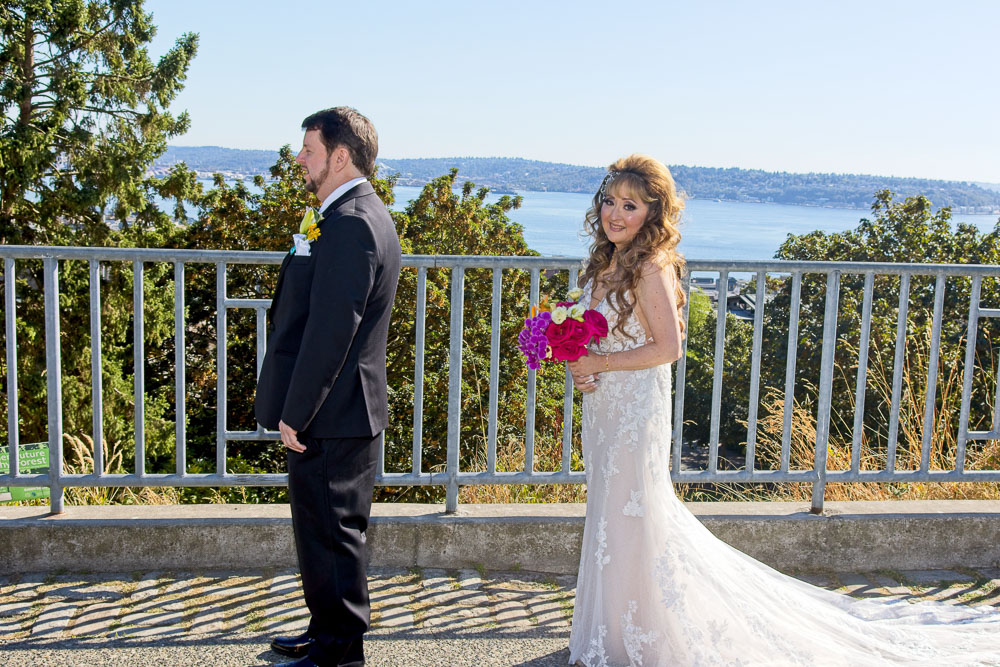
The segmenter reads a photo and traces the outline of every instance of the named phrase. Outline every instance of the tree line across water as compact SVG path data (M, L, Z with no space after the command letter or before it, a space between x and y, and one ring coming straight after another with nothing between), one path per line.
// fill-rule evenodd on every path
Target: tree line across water
M924 194L939 207L960 207L963 211L983 213L1000 212L1000 192L973 183L912 178L889 177L855 174L793 173L733 168L718 168L672 165L671 170L680 188L691 198L866 209L870 206L872 193L888 188L902 198ZM399 159L381 158L379 164L383 174L396 174L399 185L422 186L455 167L470 180L499 192L540 191L594 193L605 173L603 168L589 167L514 158L455 157L450 158ZM214 147L171 147L153 163L160 171L182 162L195 171L253 175L265 174L275 159L275 152Z
M0 244L287 251L305 207L318 202L302 188L302 174L287 145L271 158L266 176L232 184L221 174L206 188L189 164L149 173L168 140L187 131L188 118L168 112L197 48L197 35L184 35L156 64L145 51L154 27L140 0L82 3L54 0L44 4L13 2L0 21L10 39L0 42L2 153L0 161ZM175 423L186 418L188 472L214 472L216 455L215 267L207 264L186 267L184 313L187 408L182 418L174 402L174 272L171 264L147 263L143 268L144 312L132 311L132 263L105 263L100 274L104 443L87 443L92 424L89 271L85 261L64 261L59 270L66 469L85 473L93 467L93 447L106 448L105 472L126 472L135 468L132 333L139 317L144 325L146 471L171 473L175 467ZM466 278L462 369L448 369L450 273L434 268L428 271L422 440L424 472L444 469L449 372L462 373L461 468L484 470L488 423L492 280L491 271L470 269ZM1000 227L985 233L970 225L952 225L948 208L937 210L923 194L900 197L879 189L868 216L853 231L789 236L776 255L779 259L1000 264ZM394 218L405 254L533 255L519 226L507 217L522 201L511 195L487 204L488 189L458 177L458 169L442 167ZM20 442L47 440L47 425L42 260L22 260L9 278L16 281L16 313L4 311L0 343L6 347L6 326L12 317L17 336L18 430ZM523 468L527 372L514 343L528 309L529 275L512 269L504 272L499 377L498 468L511 471ZM386 470L410 471L413 424L416 271L403 271L387 349L391 424L386 434ZM876 278L861 457L865 470L885 466L898 278ZM948 467L954 461L970 280L947 280L931 446L932 467ZM765 305L756 466L775 467L780 444L790 280L778 275L767 278L772 300ZM911 283L897 468L909 468L920 454L934 296L932 279L917 278ZM802 280L792 443L792 467L812 467L825 281L808 273ZM830 452L831 467L843 466L850 449L859 326L860 278L845 275L839 301ZM684 414L686 446L699 447L708 441L716 314L705 296L692 293ZM720 436L736 458L745 446L752 332L748 324L729 318L726 329ZM257 330L251 312L231 312L228 339L227 425L231 430L252 429ZM561 467L564 375L552 366L538 377L534 468L550 471ZM69 489L69 502L242 501L267 502L285 500L284 488L191 489L170 492ZM970 429L987 429L995 398L999 336L993 319L982 322L977 340ZM900 484L835 487L827 497L998 497L996 486ZM581 500L582 487L509 486L463 488L461 500ZM283 471L285 453L270 443L234 441L227 448L229 472ZM268 298L274 290L277 266L231 266L227 291L233 298ZM803 489L791 486L778 489L685 489L689 498L724 493L753 497L796 497ZM441 487L379 488L379 500L437 501L444 497ZM997 442L971 443L967 461L970 468L1000 468ZM388 206L398 177L384 165L371 182ZM541 292L559 298L568 287L565 272L543 276ZM11 372L2 356L0 414L8 414ZM991 278L983 280L983 304L1000 307L1000 284ZM571 467L581 468L579 433L574 430ZM45 59L23 46L44 39ZM573 419L579 424L580 400L576 396ZM2 420L0 440L7 441L7 421Z

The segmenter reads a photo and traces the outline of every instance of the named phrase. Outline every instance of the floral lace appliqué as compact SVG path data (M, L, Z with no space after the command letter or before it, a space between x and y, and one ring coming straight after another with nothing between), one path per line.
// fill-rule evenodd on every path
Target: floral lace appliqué
M642 650L643 645L651 646L659 634L653 630L643 633L641 627L633 623L633 616L637 610L638 606L636 601L632 600L628 602L628 612L622 615L621 621L624 645L631 665L643 665Z
M606 532L607 522L603 516L598 523L598 532L597 537L598 545L595 553L596 563L599 570L603 570L604 565L609 564L611 559L607 552L607 536Z
M642 491L631 490L630 492L631 500L623 507L623 514L627 516L638 517L644 517L644 510L640 502L642 495Z
M604 640L607 634L607 630L606 626L602 625L597 628L597 636L591 639L588 651L580 658L586 667L609 667L608 658L604 646Z

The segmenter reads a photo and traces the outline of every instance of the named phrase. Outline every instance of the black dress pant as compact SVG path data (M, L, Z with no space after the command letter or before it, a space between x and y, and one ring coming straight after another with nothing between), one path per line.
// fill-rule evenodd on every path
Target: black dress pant
M378 454L378 438L352 438L318 439L300 435L299 439L307 448L302 454L288 450L289 491L293 528L305 599L311 615L308 633L315 640L308 655L316 664L350 666L363 665L363 636L370 625L370 608L367 584L367 566L366 533L371 507Z

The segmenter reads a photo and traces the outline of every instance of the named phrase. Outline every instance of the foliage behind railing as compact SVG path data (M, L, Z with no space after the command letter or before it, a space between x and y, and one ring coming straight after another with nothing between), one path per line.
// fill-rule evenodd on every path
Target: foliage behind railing
M995 380L974 370L993 358L992 324L978 335L981 320L1000 313L979 306L984 281L996 282L997 266L691 261L692 272L715 272L723 284L736 271L754 275L757 308L746 348L727 333L748 326L731 317L698 317L701 328L714 327L713 354L702 347L677 363L672 469L676 482L808 482L819 510L827 482L997 482L1000 470L978 470L992 459L974 440L996 440L996 402L989 414L971 411L972 400L995 396ZM279 448L262 444L277 437L253 424L249 404L255 372L266 346L262 334L267 299L232 295L233 283L249 287L244 277L281 261L281 253L5 247L5 313L22 313L21 294L41 287L44 294L47 439L54 454L49 475L7 475L0 484L52 486L53 507L59 506L63 486L233 487L284 485ZM573 429L578 408L566 376L552 368L540 377L524 369L513 343L529 301L536 301L541 291L557 293L575 281L579 260L540 257L406 256L404 263L415 280L405 280L390 350L393 426L386 433L380 484L387 487L445 487L448 507L457 504L459 486L580 482L578 434ZM91 374L92 432L99 443L105 430L105 378L100 310L102 277L131 266L133 313L146 313L146 300L173 293L173 346L162 333L170 328L158 321L152 333L141 316L132 318L134 473L65 474L62 465L62 433L85 433L79 415L70 415L64 428L63 347L88 350L92 368L104 368L101 374ZM217 412L215 413L215 470L198 451L199 471L188 464L188 404L192 415L210 412L208 401L188 402L188 336L204 339L200 347L214 353ZM62 329L59 275L71 273L75 264L88 263L91 336L58 334ZM899 286L891 383L885 374L883 336L872 334L885 315L875 308L877 281ZM744 464L726 464L724 445L740 449L738 441L722 439L732 429L722 398L746 393ZM685 421L707 428L708 461L701 471L680 466L685 453L697 448L685 437ZM187 297L212 281L199 276L215 271L214 328L210 317L191 322ZM873 415L854 407L846 420L843 391L836 399L833 390L852 384L836 354L853 347L855 406L875 407ZM15 374L9 374L8 425L40 412L41 405L22 404ZM154 411L161 422L147 429L148 384L159 388L158 401L174 386L173 420L169 408ZM781 442L777 445L777 384L773 360L784 347ZM20 368L15 318L6 317L8 368ZM270 453L271 470L248 471L239 453L246 451ZM967 298L964 322L944 322L945 293L950 284L955 308ZM41 259L42 285L16 279L21 264ZM955 350L964 350L961 397L955 402ZM837 447L851 436L849 467L837 470ZM815 434L802 447L802 431L813 428L801 415L813 415ZM914 405L923 402L919 443L915 433ZM863 282L860 295L842 287L858 275ZM94 450L94 470L106 471L109 463ZM702 332L693 326L686 346L699 343ZM229 314L248 309L257 313L249 321ZM557 467L541 470L534 455L545 452L545 464ZM938 369L943 359L950 376L941 384ZM944 340L941 332L962 332L966 338ZM15 448L21 434L11 428L7 438ZM114 401L128 406L116 381ZM989 428L970 434L969 420ZM933 280L933 292L921 288L926 276ZM173 473L162 470L173 453ZM147 273L160 280L155 286L144 280ZM810 407L796 419L795 405ZM412 393L399 378L412 378ZM855 319L859 328L840 328ZM69 395L78 405L87 396Z

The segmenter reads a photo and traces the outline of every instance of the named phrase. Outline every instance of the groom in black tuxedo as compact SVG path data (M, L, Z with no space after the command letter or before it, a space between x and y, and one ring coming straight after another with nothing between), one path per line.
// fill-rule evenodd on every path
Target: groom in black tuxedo
M299 659L287 665L364 665L363 636L368 629L370 612L366 572L365 535L370 513L378 453L378 436L387 424L386 344L391 310L400 271L401 249L392 218L366 178L373 175L378 137L370 121L350 107L338 107L314 113L303 121L304 141L296 160L305 170L306 188L322 202L316 227L283 261L269 314L267 350L259 376L255 400L256 419L265 427L280 430L282 445L287 448L289 492L295 541L305 597L311 616L307 632L297 637L276 637L272 649Z

